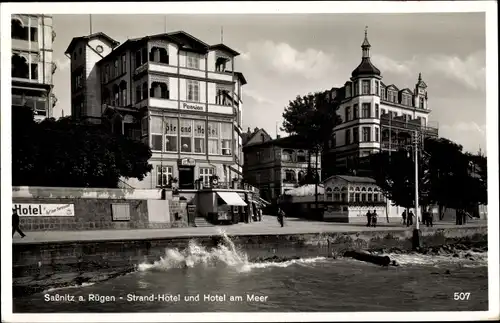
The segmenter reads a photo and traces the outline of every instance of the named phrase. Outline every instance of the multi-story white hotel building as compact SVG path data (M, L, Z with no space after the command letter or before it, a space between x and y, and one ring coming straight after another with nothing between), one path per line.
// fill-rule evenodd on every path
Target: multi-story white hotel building
M47 117L52 117L53 108L57 100L52 92L53 86L53 75L56 69L56 65L53 61L52 54L52 45L56 35L53 29L52 16L48 15L22 14L16 14L11 16L11 30L12 52L11 72L12 80L12 105L14 109L17 106L28 106L32 108L35 116L35 120L41 120Z
M330 162L324 163L324 169L328 164L332 165L325 176L337 174L343 174L357 168L363 159L373 153L383 150L396 150L411 143L412 134L416 130L425 136L438 136L438 127L431 127L428 119L431 111L428 106L427 86L422 79L420 74L413 90L408 88L400 88L393 84L388 85L382 82L382 75L379 69L374 66L370 59L370 46L366 30L362 47L362 61L353 71L350 80L345 83L343 87L332 89L332 96L337 98L341 102L337 112L343 122L335 128L329 151L324 157Z
M142 181L130 180L126 183L135 188L151 188L169 185L169 178L178 179L180 189L194 188L197 180L208 184L212 175L217 175L222 183L241 177L243 159L241 150L242 118L242 86L247 84L243 74L236 71L235 59L239 53L223 44L209 45L185 32L179 31L126 40L122 45L103 33L97 33L87 36L73 38L65 53L71 60L72 116L100 120L102 116L116 132L139 139L150 145L153 155L150 161L154 170Z

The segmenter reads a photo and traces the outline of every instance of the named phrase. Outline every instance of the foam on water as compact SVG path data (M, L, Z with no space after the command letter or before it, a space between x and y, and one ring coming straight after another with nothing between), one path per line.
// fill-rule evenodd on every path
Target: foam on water
M235 269L241 272L247 272L255 268L281 267L282 268L297 264L309 264L326 259L323 257L304 259L297 259L281 262L252 263L248 261L248 255L236 247L234 243L227 235L224 230L219 230L223 242L215 248L208 249L199 245L193 240L190 241L187 248L181 251L177 249L166 249L165 256L161 258L153 263L141 263L138 267L138 271L148 271L152 270L163 271L175 268L191 268L197 266L214 266L222 264Z
M463 252L459 254L459 257L454 257L451 255L425 255L416 253L402 254L387 254L391 259L396 261L400 265L428 265L437 266L441 264L457 264L462 265L466 267L480 267L488 265L487 260L487 253L481 253L469 251L467 252ZM472 256L473 260L471 260L467 257L465 257L465 254Z
M73 285L69 286L59 287L50 288L44 291L44 293L49 292L53 292L53 291L69 289L81 288L91 286L95 284L96 283L83 283L79 285Z

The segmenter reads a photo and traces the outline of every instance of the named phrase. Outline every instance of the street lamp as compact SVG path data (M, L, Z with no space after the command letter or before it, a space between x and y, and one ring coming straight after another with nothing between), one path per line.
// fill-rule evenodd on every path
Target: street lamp
M414 157L415 175L415 216L416 218L415 223L415 227L413 231L413 249L416 249L420 247L420 241L419 220L419 216L418 212L419 208L419 190L418 181L419 183L418 176L418 146L420 143L420 138L419 134L417 130L414 131L413 142Z

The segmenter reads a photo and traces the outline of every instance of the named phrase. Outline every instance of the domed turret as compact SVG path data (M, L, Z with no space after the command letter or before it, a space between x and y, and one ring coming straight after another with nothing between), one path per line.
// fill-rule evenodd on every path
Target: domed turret
M368 76L373 75L380 76L381 74L380 70L374 66L371 62L370 57L370 50L371 46L368 40L367 35L367 27L365 30L365 37L361 47L362 49L362 61L356 69L352 73L353 78L360 76Z

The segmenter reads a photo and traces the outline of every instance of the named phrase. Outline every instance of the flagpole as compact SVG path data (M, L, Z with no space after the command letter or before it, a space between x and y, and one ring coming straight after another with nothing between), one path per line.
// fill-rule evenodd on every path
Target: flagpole
M90 34L92 34L92 14L89 14L89 20Z

